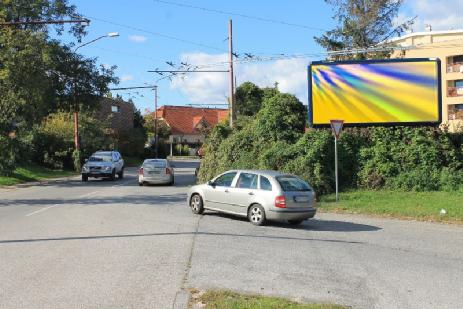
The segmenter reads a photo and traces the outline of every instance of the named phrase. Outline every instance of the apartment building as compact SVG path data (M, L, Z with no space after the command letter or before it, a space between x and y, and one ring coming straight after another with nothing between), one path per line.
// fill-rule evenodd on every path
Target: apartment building
M451 131L463 128L463 29L459 30L439 31L429 31L412 33L393 39L392 42L408 49L394 53L393 57L416 58L438 58L441 60L442 96L442 122L448 124Z

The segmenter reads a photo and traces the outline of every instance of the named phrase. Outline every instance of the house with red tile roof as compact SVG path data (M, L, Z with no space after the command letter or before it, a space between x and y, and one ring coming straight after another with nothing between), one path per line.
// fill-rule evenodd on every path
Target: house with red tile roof
M188 144L194 146L198 146L204 142L206 133L216 125L228 117L228 109L202 108L182 106L176 106L164 105L158 109L156 114L158 119L162 119L170 128L171 134L169 138L169 143L174 144Z

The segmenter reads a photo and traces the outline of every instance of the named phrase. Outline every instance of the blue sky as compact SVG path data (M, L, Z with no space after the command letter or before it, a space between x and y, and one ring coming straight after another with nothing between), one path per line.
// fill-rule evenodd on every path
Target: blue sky
M168 69L167 60L175 63L186 62L196 65L226 61L228 21L232 17L234 26L234 49L238 54L249 53L262 57L275 54L310 54L323 52L313 39L313 35L320 35L323 31L307 28L330 29L334 26L331 8L322 0L296 0L284 1L268 0L250 1L236 0L232 2L205 0L165 0L178 3L276 20L302 25L309 28L291 26L224 14L213 13L201 10L172 5L153 0L71 0L77 7L79 12L91 19L87 37L82 41L86 42L109 32L119 32L120 37L103 39L82 48L78 51L88 57L97 57L100 64L117 66L117 76L122 80L117 87L141 86L147 84L153 84L160 76L146 71L157 68ZM224 104L228 93L227 77L225 73L217 73L205 74L201 73L194 75L190 74L185 78L174 78L173 82L166 79L158 82L159 88L159 105L177 105L209 103ZM323 56L238 64L236 70L238 84L249 79L261 86L269 86L278 80L280 89L295 94L305 103L306 67L311 60L320 60ZM441 12L442 18L437 17L431 5L437 1L445 7L447 0L407 0L398 19L418 15L417 32L427 22L433 23L434 29L447 29L463 21L451 10ZM154 108L154 93L149 90L118 91L126 99L131 97L141 111ZM196 43L192 44L165 37L172 37ZM210 69L226 69L219 65Z

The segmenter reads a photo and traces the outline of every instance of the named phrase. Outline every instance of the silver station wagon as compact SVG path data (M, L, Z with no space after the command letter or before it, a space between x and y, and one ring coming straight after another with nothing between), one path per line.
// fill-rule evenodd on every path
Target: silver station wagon
M216 211L246 217L255 225L262 225L268 220L286 220L291 224L300 224L303 220L314 217L316 212L315 203L315 193L309 184L295 176L274 171L248 170L230 170L216 177L207 183L191 187L188 193L187 201L193 213L200 214L207 210Z

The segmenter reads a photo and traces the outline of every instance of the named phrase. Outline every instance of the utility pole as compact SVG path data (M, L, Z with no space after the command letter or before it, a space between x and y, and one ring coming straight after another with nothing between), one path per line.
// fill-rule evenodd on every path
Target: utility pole
M158 98L157 85L154 89L155 93L154 103L155 107L154 118L154 128L155 146L155 158L159 157L158 156L158 137L157 118L157 102Z
M229 42L229 62L230 94L229 104L230 122L230 127L233 127L233 125L236 119L235 108L235 104L234 83L233 58L233 36L232 25L232 21L230 18L229 23L229 38L228 36Z

